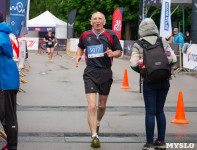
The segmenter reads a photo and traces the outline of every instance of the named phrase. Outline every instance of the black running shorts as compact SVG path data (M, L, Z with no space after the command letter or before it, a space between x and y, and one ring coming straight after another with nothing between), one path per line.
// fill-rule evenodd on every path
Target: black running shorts
M111 68L109 69L98 68L92 67L87 66L84 71L83 77L85 86L85 93L98 93L102 95L108 95L110 91L111 86L113 81L112 76L112 72Z

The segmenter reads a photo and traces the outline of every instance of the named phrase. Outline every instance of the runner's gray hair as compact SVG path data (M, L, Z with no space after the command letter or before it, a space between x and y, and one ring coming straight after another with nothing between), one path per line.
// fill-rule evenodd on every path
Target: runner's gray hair
M91 21L93 16L93 15L97 13L99 13L103 15L104 19L104 21L105 19L106 21L105 16L102 12L96 11L98 12L94 12L91 17Z

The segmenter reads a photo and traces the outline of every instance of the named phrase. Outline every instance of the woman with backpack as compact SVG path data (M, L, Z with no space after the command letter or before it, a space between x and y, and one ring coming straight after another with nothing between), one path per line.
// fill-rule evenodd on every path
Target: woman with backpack
M165 149L166 147L165 140L166 124L166 120L165 115L163 110L165 102L170 85L169 80L171 76L171 65L175 64L177 60L175 55L165 38L158 37L158 29L153 20L149 18L145 18L141 23L139 27L139 34L140 38L134 45L132 51L131 60L130 58L131 65L130 65L133 70L141 74L143 78L143 93L146 113L145 117L146 135L146 143L142 149L145 150L154 150L154 148ZM155 121L156 117L158 132L158 136L156 141L153 141L154 135Z

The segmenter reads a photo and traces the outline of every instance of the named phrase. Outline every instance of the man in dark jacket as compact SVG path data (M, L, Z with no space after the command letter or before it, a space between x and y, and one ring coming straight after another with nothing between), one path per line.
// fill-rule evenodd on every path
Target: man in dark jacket
M16 98L19 87L19 74L18 69L16 65L12 59L13 55L13 51L9 35L12 31L11 27L7 23L3 21L3 16L1 12L0 13L0 64L0 101L1 115L0 113L1 118L0 119L3 126L6 134L7 134L7 145L1 150L15 150L17 149L18 137L18 128L16 110Z

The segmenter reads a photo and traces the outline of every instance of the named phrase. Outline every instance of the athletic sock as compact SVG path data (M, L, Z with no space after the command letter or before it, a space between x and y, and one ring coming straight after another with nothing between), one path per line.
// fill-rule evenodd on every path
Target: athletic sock
M97 137L98 138L97 132L96 134L94 134L93 133L92 138Z
M97 126L101 127L100 126L100 121L97 121Z

